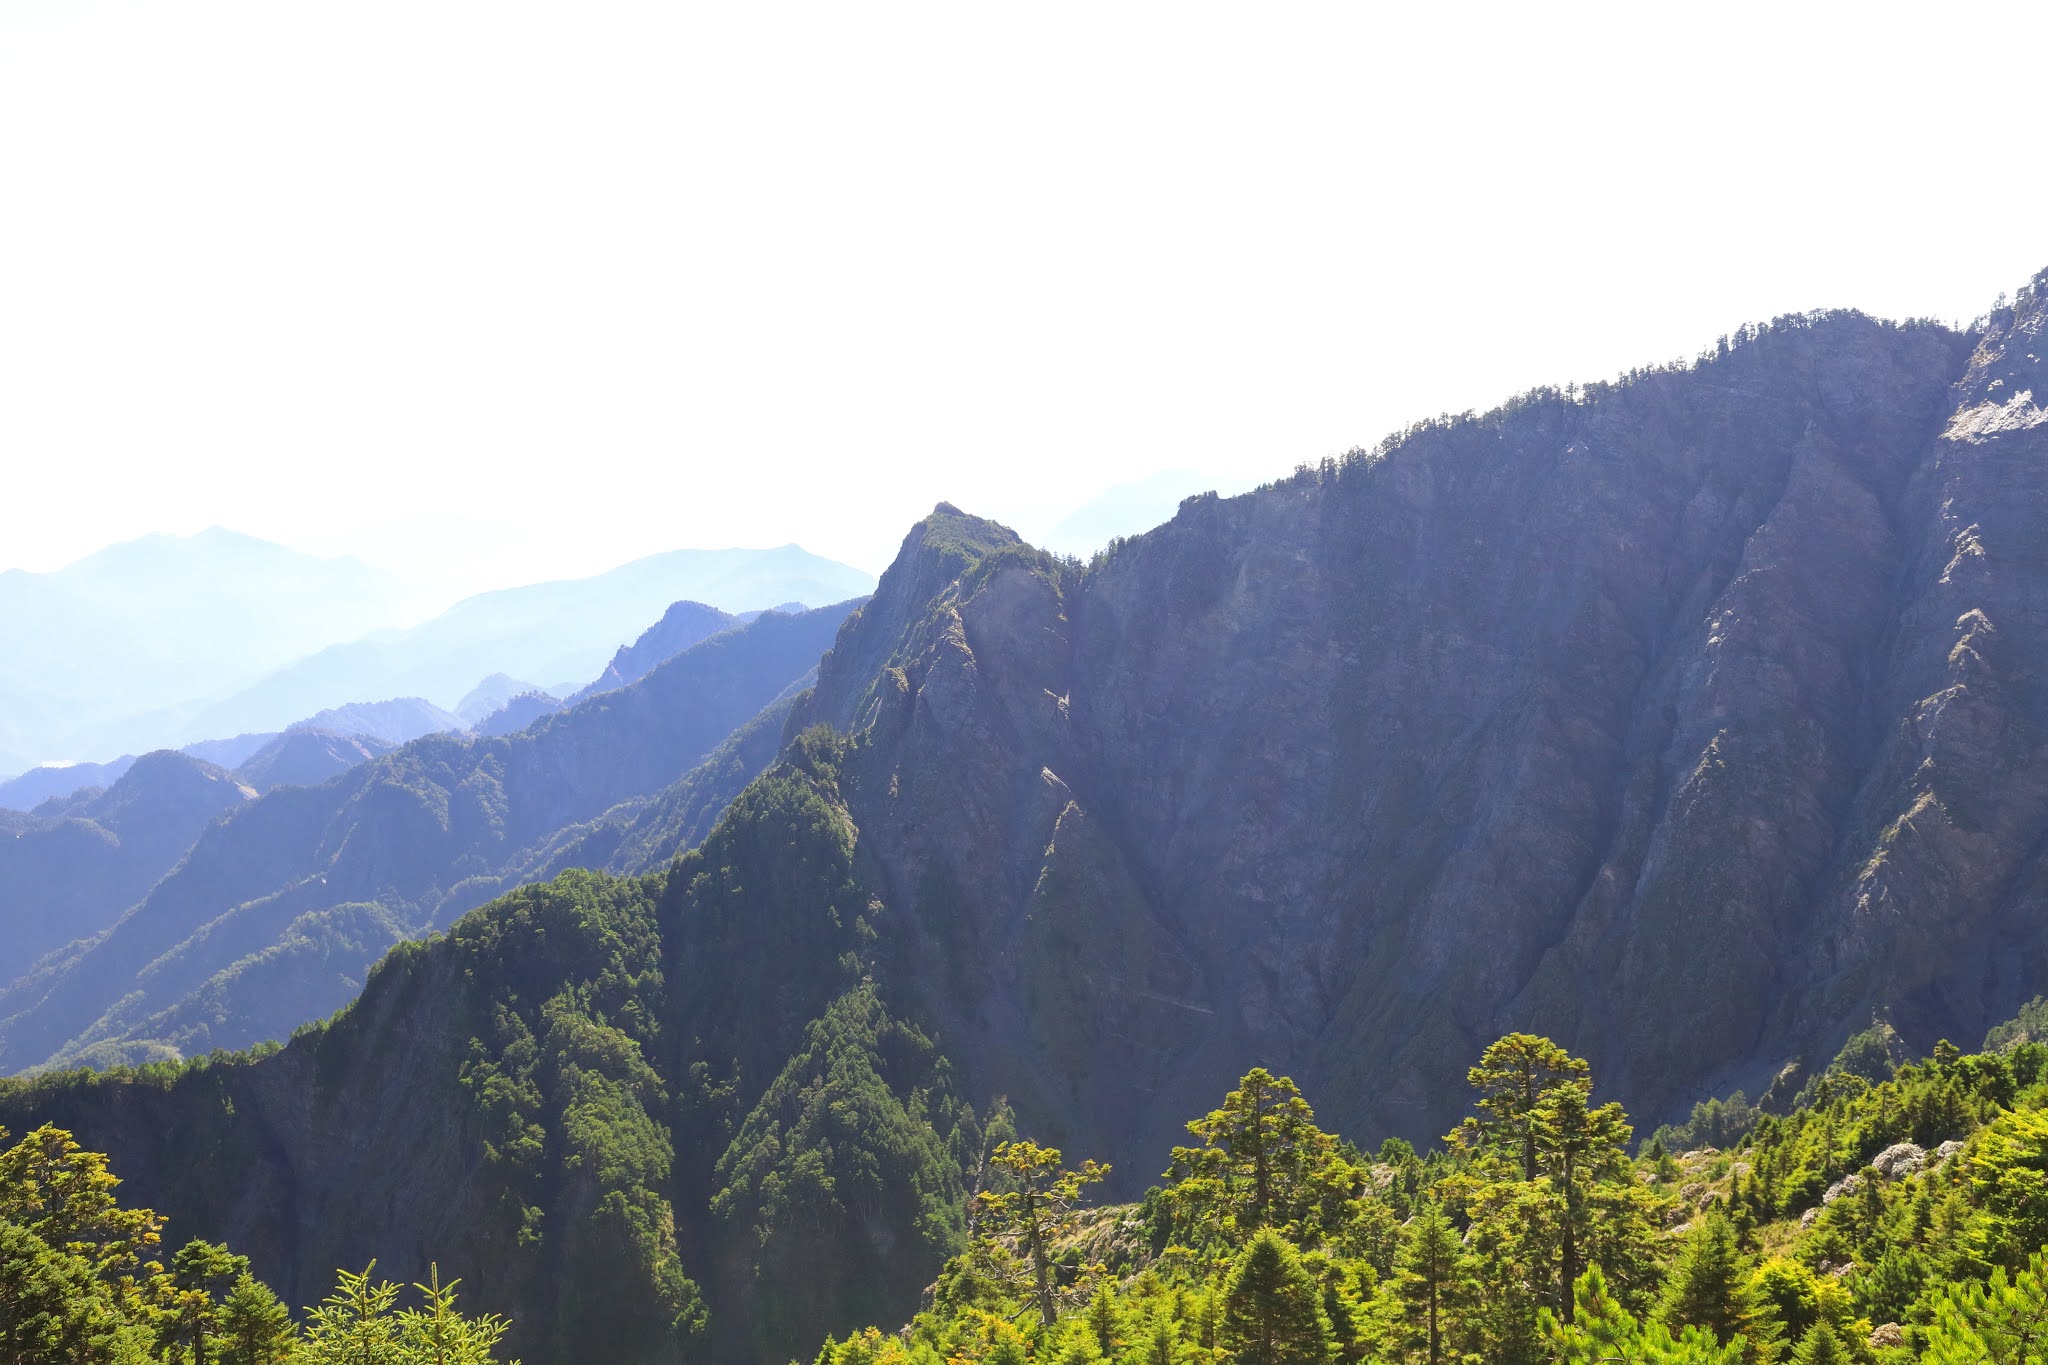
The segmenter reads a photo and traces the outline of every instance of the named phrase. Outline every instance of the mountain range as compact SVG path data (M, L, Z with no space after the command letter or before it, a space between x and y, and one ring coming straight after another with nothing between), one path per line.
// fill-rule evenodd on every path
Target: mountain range
M217 528L190 537L153 535L109 547L55 572L0 571L0 636L9 642L0 660L0 772L18 771L52 759L104 757L204 736L122 735L125 718L166 704L229 693L336 640L353 638L389 624L400 590L388 576L353 559L315 557Z
M1427 423L1238 498L1189 497L1169 523L1081 563L943 503L913 529L869 600L822 623L768 615L505 741L425 739L328 783L243 803L107 935L0 996L0 1057L9 1068L256 1040L264 1001L342 1002L382 916L446 933L390 952L348 1009L269 1056L105 1076L47 1075L0 1094L8 1126L60 1118L186 1228L232 1239L296 1302L371 1253L415 1277L432 1249L494 1310L515 1312L527 1360L780 1360L860 1321L902 1321L959 1235L933 1208L974 1184L981 1134L995 1123L1112 1164L1111 1193L1135 1197L1204 1107L1255 1064L1296 1075L1338 1131L1433 1140L1460 1117L1471 1058L1511 1029L1558 1038L1651 1123L1824 1061L1876 1014L1912 1050L1983 1035L2048 981L2048 417L2037 403L2048 272L1968 330L1829 312L1744 328L1697 359ZM680 739L663 696L764 630L789 647ZM262 942L279 943L277 972L234 965Z
M609 657L676 601L695 600L737 614L790 602L834 603L871 591L873 576L789 546L763 550L680 550L647 557L590 578L547 582L478 594L417 625L391 628L401 585L354 560L317 558L216 529L193 537L153 536L110 548L55 573L0 572L0 635L13 644L0 666L0 772L251 735L269 736L318 713L384 698L413 697L452 713L493 673L531 680L527 688L573 690L598 674Z
M0 994L0 1065L10 1071L53 1062L134 1060L262 1043L345 1004L381 952L514 885L632 841L638 817L671 820L661 797L684 801L710 781L728 798L772 757L772 745L758 746L752 768L693 770L808 672L848 610L841 607L791 615L769 613L682 650L634 681L504 737L432 733L395 749L305 730L286 734L244 764L237 797L194 810L167 840L147 883L120 882L125 897L95 901L93 918L64 914L56 876L19 879L14 919L35 925L40 950L71 943L22 975L34 955L24 953ZM184 756L159 753L139 762L107 797L177 765L218 773ZM325 779L318 786L279 786L257 799L251 782L296 768ZM100 809L87 802L73 819L52 812L36 835L47 842Z
M872 576L809 554L793 545L766 551L681 550L642 559L597 576L506 589L469 598L426 623L328 647L219 702L198 709L184 722L187 729L208 734L280 728L300 716L372 696L416 696L453 711L488 674L507 674L544 688L570 690L600 673L614 653L673 604L688 600L728 614L789 602L823 604L848 600L873 590Z

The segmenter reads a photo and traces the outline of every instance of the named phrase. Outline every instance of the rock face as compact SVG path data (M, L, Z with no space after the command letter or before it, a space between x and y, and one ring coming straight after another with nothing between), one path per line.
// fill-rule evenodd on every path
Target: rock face
M1434 1136L1459 1112L1462 1070L1492 1036L1519 1027L1562 1039L1647 1120L1736 1085L1758 1092L1790 1058L1829 1055L1853 1023L1886 1006L1910 1044L1978 1035L2042 984L2048 939L2048 415L2032 401L2047 276L1977 336L1840 315L1782 320L1698 365L1447 422L1240 499L1191 498L1173 521L1078 573L945 506L915 533L869 605L842 632L805 714L872 740L849 808L948 1046L983 1092L1005 1092L1055 1139L1149 1172L1173 1126L1254 1061L1291 1071L1345 1131Z

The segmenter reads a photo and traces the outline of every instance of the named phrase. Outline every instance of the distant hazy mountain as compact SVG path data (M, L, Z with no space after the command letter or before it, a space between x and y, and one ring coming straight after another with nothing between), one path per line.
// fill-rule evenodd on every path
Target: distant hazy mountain
M659 620L640 634L631 644L621 646L601 675L576 694L577 699L621 687L640 678L658 664L737 622L734 616L696 601L679 601L670 605Z
M480 721L473 728L475 733L486 736L503 736L519 732L540 718L564 710L567 703L545 692L531 691L510 698L503 706Z
M322 559L217 528L189 537L155 535L113 546L55 572L0 571L0 771L19 771L53 759L99 759L203 736L205 730L178 735L163 724L165 709L236 690L334 640L354 638L390 624L396 591L389 577L353 559ZM147 712L156 717L137 726L133 720Z
M243 733L223 739L201 740L181 747L179 752L225 768L233 769L239 766L277 737L275 732Z
M247 732L228 739L196 741L181 752L235 770L260 791L276 785L309 785L406 742L428 734L473 730L492 737L515 733L542 716L563 709L567 703L534 685L499 671L469 690L451 713L417 696L331 707L274 731ZM694 602L676 602L632 643L620 647L604 674L575 695L579 698L625 685L716 631L759 617L760 611L737 616ZM132 754L108 762L44 765L0 784L0 809L30 810L54 797L70 797L88 788L110 786L135 762ZM364 743L279 745L294 730ZM790 615L803 610L801 604L786 603L779 609Z
M431 734L462 731L468 728L460 717L416 696L404 696L376 702L357 702L329 708L291 725L288 729L315 731L340 735L371 737L393 746Z
M749 744L714 752L811 670L853 606L844 604L795 616L774 613L701 642L626 687L598 695L507 738L430 735L314 787L286 786L242 806L235 818L207 830L173 872L102 936L50 955L32 975L0 990L0 1068L9 1071L47 1060L132 1058L253 1043L327 1014L354 996L369 965L396 940L435 927L499 892L577 861L648 863L678 851L651 844L665 832L700 831L771 756L780 726L765 722ZM719 762L641 824L634 814L715 756Z
M135 760L112 786L64 807L53 804L31 815L0 811L0 984L15 979L41 956L73 940L98 933L138 899L179 860L212 818L253 798L257 793L220 768L174 752L157 752Z
M286 727L284 732L257 732L192 743L177 752L200 761L237 772L261 792L275 785L315 782L343 769L336 766L317 778L309 776L321 761L311 758L319 744L281 745L295 732L360 743L323 746L331 759L358 754L346 767L425 734L467 729L459 718L418 698L399 698L377 703L358 703L325 711ZM107 762L39 766L0 785L0 810L31 811L50 799L74 799L88 789L111 787L137 760L132 754Z
M769 550L680 550L643 559L591 578L538 584L475 596L422 625L327 648L192 717L196 734L276 729L300 716L368 696L412 695L453 710L483 678L498 672L551 688L596 677L621 645L635 638L673 603L687 599L731 612L787 601L837 602L872 590L873 576L790 546Z
M397 743L364 733L346 734L309 728L295 727L273 738L235 770L234 777L261 794L282 786L314 786L398 747Z
M462 698L452 709L465 724L473 727L502 708L514 698L547 691L541 685L517 679L501 672L487 677Z
M0 784L0 809L28 812L53 798L67 798L87 788L110 786L126 772L135 760L133 755L125 755L106 763L77 763L40 766Z

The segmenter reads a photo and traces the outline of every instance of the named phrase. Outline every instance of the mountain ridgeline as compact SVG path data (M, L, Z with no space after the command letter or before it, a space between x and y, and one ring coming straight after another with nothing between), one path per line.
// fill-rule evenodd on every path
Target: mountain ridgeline
M784 698L780 753L692 852L632 878L579 870L516 891L385 957L351 1009L261 1061L26 1082L0 1102L10 1128L47 1117L113 1157L141 1198L196 1232L229 1238L293 1302L373 1252L412 1279L431 1248L489 1310L513 1313L526 1360L782 1360L862 1321L901 1321L950 1250L990 1132L1003 1129L1112 1162L1111 1193L1136 1194L1197 1114L1255 1063L1294 1074L1339 1132L1433 1139L1459 1118L1468 1061L1511 1029L1558 1038L1648 1121L1825 1058L1880 1010L1910 1046L1981 1036L2048 976L2048 419L2033 401L2048 273L1972 331L1827 313L1750 328L1699 361L1440 421L1237 499L1191 498L1170 523L1081 565L944 504L912 531L873 596L840 625L809 692ZM316 820L271 796L228 819L94 952L164 953L152 922L190 931L222 901L285 924L319 866L326 906L390 885L421 920L481 901L492 874L457 882L491 782L543 808L570 764L450 764L425 740L326 788ZM100 1008L57 983L4 1026L7 1059L79 1056ZM335 802L454 851L410 867L289 834L331 823ZM628 834L598 821L573 851L520 866L604 865ZM688 761L606 748L652 791ZM722 804L671 792L663 819L689 821ZM604 696L526 732L571 724ZM721 781L745 772L731 739Z
M427 735L314 787L284 787L235 806L226 819L206 827L167 875L99 935L72 944L0 990L0 1065L10 1072L45 1063L134 1061L277 1039L347 1003L371 962L396 941L438 926L504 890L578 862L618 866L617 850L644 848L647 826L700 836L704 811L714 815L774 754L759 742L737 754L728 742L808 672L848 610L845 606L792 615L773 613L698 642L626 687L594 696L510 736ZM642 856L665 861L671 845Z

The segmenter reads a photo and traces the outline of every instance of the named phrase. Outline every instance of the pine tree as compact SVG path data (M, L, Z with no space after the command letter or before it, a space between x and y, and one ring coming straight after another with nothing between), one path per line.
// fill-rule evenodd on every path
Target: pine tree
M1058 1295L1052 1272L1053 1245L1076 1225L1081 1186L1103 1180L1111 1168L1090 1160L1075 1171L1061 1168L1062 1152L1023 1140L999 1144L989 1160L994 1174L1008 1188L984 1191L976 1196L976 1254L986 1261L1000 1264L1006 1257L1005 1241L1015 1242L1023 1257L1031 1294L1045 1326L1052 1326L1058 1317Z
M375 1267L374 1260L360 1274L339 1271L337 1287L320 1305L309 1311L302 1354L308 1365L405 1365L398 1346L398 1322L392 1311L399 1289L389 1282L373 1283L370 1277Z
M173 1256L170 1269L170 1284L173 1294L170 1320L165 1324L164 1339L171 1346L170 1359L176 1360L176 1342L189 1351L192 1365L207 1365L209 1339L218 1331L219 1317L215 1294L248 1273L248 1259L230 1253L226 1247L196 1239L186 1244Z
M1533 1181L1539 1176L1537 1112L1546 1097L1561 1086L1577 1083L1589 1085L1589 1065L1547 1038L1513 1032L1487 1047L1478 1065L1468 1070L1468 1083L1480 1093L1477 1105L1483 1116L1472 1120L1449 1136L1455 1145L1494 1151L1519 1162L1523 1179Z
M1851 1365L1851 1358L1846 1346L1833 1328L1824 1320L1815 1323L1805 1334L1791 1356L1792 1365Z
M49 1365L94 1357L85 1353L86 1344L112 1314L86 1258L54 1248L26 1228L0 1218L0 1360L23 1365Z
M1638 1365L1739 1365L1743 1349L1739 1343L1717 1343L1709 1333L1692 1326L1675 1335L1663 1323L1638 1321L1612 1295L1598 1266L1589 1269L1574 1285L1575 1311L1571 1322L1563 1322L1546 1307L1539 1315L1539 1329L1549 1348L1545 1356L1559 1365L1598 1365L1602 1362L1626 1361Z
M1935 1301L1933 1324L1929 1330L1923 1361L1930 1365L2037 1365L2048 1356L2048 1251L2036 1251L2022 1270L2009 1277L2002 1267L1993 1272L1988 1283L1950 1284ZM1797 1365L1816 1365L1802 1360Z
M220 1365L282 1365L291 1358L296 1331L287 1308L269 1288L245 1271L238 1277L220 1306L219 1325L222 1340L218 1356Z
M1220 1341L1239 1365L1320 1365L1330 1357L1330 1333L1322 1314L1317 1287L1292 1247L1269 1229L1261 1229L1236 1260L1225 1285Z
M437 1263L430 1266L430 1283L413 1285L423 1295L423 1306L398 1313L399 1343L407 1365L488 1365L493 1360L492 1351L511 1325L505 1319L492 1315L467 1319L455 1307L457 1281L440 1284Z
M103 1282L141 1279L145 1264L156 1256L164 1220L149 1209L125 1209L117 1203L112 1192L120 1183L103 1154L83 1150L69 1132L44 1124L0 1155L0 1217L17 1222L52 1248L83 1257Z
M1658 1312L1658 1320L1675 1329L1694 1325L1712 1333L1722 1344L1753 1327L1755 1312L1733 1227L1717 1208L1708 1210L1695 1225L1667 1273L1666 1290Z
M1166 1194L1178 1222L1190 1225L1212 1220L1243 1234L1264 1226L1284 1227L1301 1215L1317 1196L1316 1182L1336 1152L1335 1138L1316 1127L1312 1110L1291 1078L1275 1077L1262 1066L1247 1073L1218 1110L1188 1124L1188 1133L1204 1142L1202 1147L1175 1147L1166 1176L1177 1183Z
M1121 1327L1113 1288L1105 1283L1091 1299L1087 1313L1087 1321L1101 1355L1106 1358L1112 1358L1121 1342Z
M1409 1222L1397 1260L1398 1289L1404 1308L1404 1316L1422 1335L1425 1344L1427 1365L1442 1365L1444 1322L1463 1273L1463 1249L1456 1230L1438 1204L1431 1201Z
M1626 1148L1631 1131L1618 1102L1595 1107L1589 1106L1590 1080L1579 1079L1559 1084L1544 1095L1531 1118L1541 1167L1561 1196L1558 1300L1567 1323L1573 1311L1573 1287L1583 1267L1585 1241L1589 1233L1587 1183L1625 1172Z

